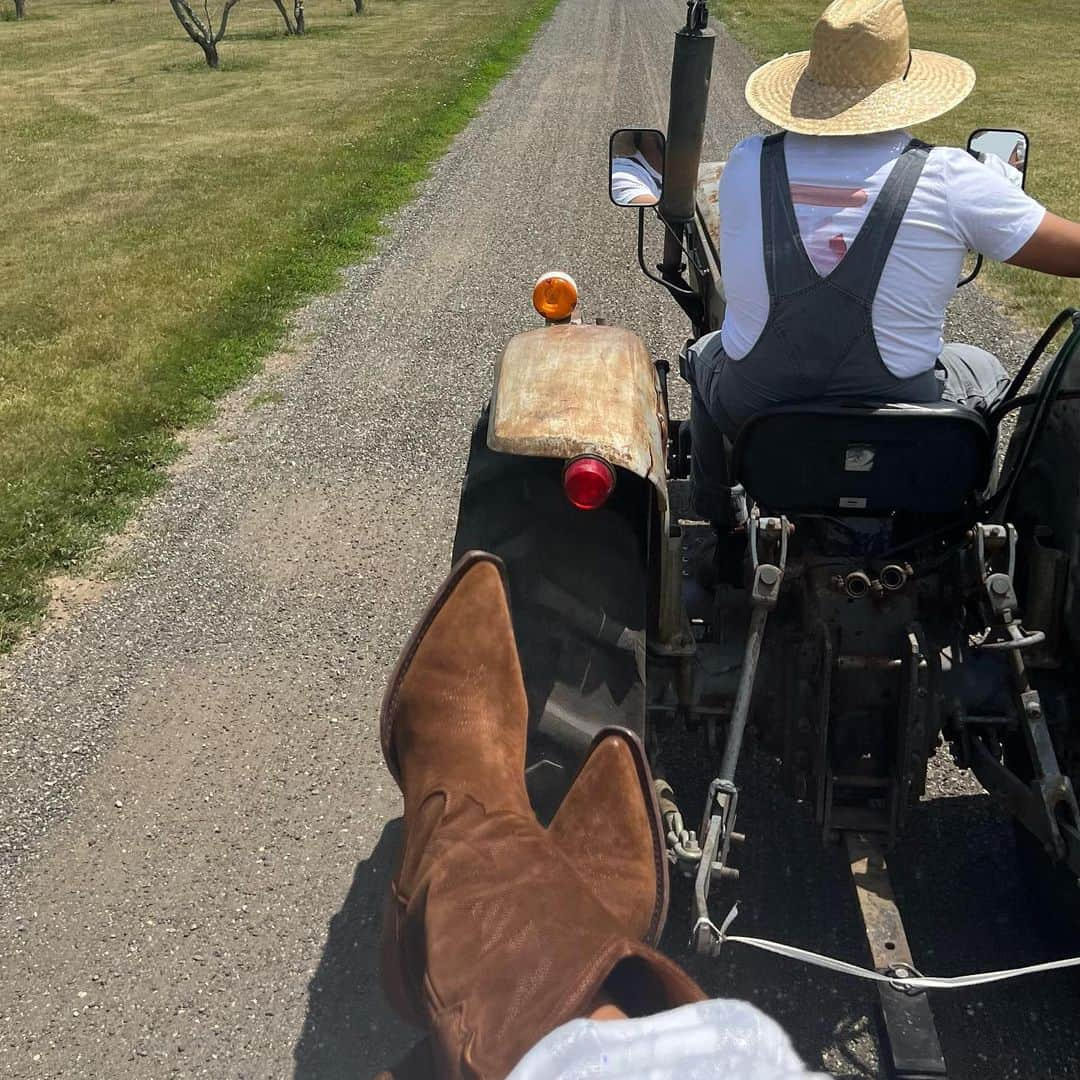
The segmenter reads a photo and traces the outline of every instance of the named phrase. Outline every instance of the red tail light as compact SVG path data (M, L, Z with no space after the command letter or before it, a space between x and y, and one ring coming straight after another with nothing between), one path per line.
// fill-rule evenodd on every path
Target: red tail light
M608 463L598 457L582 456L568 462L563 473L563 487L568 500L577 508L583 510L593 510L602 506L608 499L614 490L616 479L614 470Z

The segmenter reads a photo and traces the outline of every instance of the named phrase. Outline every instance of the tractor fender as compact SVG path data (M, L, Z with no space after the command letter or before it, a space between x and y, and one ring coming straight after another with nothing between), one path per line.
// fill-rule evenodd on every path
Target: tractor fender
M487 435L488 448L499 453L567 460L583 455L595 455L650 482L655 487L661 512L667 518L668 498L665 466L666 424L658 375L641 337L624 328L606 325L559 324L518 334L510 340L496 366Z

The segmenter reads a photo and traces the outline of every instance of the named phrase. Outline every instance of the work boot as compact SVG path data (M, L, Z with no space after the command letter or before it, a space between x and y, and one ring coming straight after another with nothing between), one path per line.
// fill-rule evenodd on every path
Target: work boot
M440 1077L503 1077L538 1040L562 1023L590 1013L598 1000L611 1000L632 1017L703 999L700 989L678 967L635 939L640 929L652 934L662 918L656 899L663 890L663 860L656 869L657 842L646 837L649 814L627 814L627 799L640 799L642 781L632 738L615 736L619 749L600 742L557 829L549 833L535 820L523 786L527 711L500 562L492 556L472 552L458 564L408 643L383 703L382 736L387 761L405 796L405 822L400 868L392 885L383 940L384 986L393 1004L431 1030L431 1054ZM654 867L627 872L617 857L589 865L608 904L599 900L570 839L581 827L597 828L597 819L586 812L584 793L590 787L608 825L602 843L615 848L617 821L629 817L635 845ZM619 787L635 778L618 801L602 784L605 763ZM623 881L631 881L631 902L620 896ZM651 902L641 900L648 885Z

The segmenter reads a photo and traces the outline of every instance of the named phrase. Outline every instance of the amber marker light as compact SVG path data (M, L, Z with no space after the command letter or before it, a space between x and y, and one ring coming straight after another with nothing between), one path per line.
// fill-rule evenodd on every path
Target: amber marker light
M578 299L578 291L574 280L565 273L554 271L542 275L533 287L532 300L535 310L549 322L560 322L568 320L576 307Z

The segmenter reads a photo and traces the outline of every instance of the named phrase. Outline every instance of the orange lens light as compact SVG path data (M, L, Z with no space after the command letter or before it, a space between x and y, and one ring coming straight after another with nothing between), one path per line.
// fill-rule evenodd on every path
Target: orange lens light
M532 300L535 310L550 323L569 319L578 301L577 285L569 275L559 272L549 272L540 277L533 289Z

